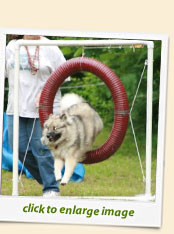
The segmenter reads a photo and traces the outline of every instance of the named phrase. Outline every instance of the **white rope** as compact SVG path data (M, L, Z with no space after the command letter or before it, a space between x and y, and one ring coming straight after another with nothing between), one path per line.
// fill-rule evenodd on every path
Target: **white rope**
M132 103L130 111L130 115L129 115L132 131L133 135L136 148L139 161L142 175L143 180L144 184L146 180L145 177L144 172L142 164L142 162L139 149L137 141L135 132L133 123L131 114L134 106L137 95L142 81L145 70L146 67L148 63L147 64L147 60L145 60L144 67L139 81L135 95L133 100Z
M22 178L22 175L24 167L24 165L28 151L29 147L32 137L35 125L36 119L36 117L33 122L33 124L31 132L27 146L24 157L22 165L22 168L20 172L19 179L19 183L20 181L23 188Z
M132 110L134 106L135 101L140 87L140 83L141 84L145 69L147 65L147 60L145 60L144 67L139 81L135 95L133 100L132 103L130 111L130 115L132 111Z
M143 181L144 183L146 181L143 168L140 154L139 149L137 142L134 128L132 118L130 114L130 121L133 135L135 143L136 148L139 161L142 175Z
M61 91L63 89L73 89L87 87L101 86L105 85L105 83L104 82L100 82L96 84L88 84L84 85L74 86L60 87ZM10 88L5 88L5 91L8 91L9 89Z
M82 56L80 57L85 57L85 48L83 46L82 51Z

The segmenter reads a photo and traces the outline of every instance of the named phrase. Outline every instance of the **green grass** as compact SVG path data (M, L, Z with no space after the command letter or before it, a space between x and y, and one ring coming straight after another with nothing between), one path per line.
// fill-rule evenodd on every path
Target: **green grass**
M61 195L64 196L131 196L144 193L145 189L145 184L143 183L142 176L134 142L132 136L128 133L125 138L124 142L118 151L111 157L107 160L96 164L84 165L86 170L84 181L76 183L74 182L70 182L65 186L60 186ZM19 194L22 196L42 196L42 186L32 179L27 179L24 174L22 177L22 183L23 184L19 183ZM8 171L2 170L2 195L12 195L12 173ZM152 165L152 193L155 194L156 167L156 151L154 148L153 152ZM107 138L109 134L109 128L103 130L97 138L95 142L95 147L101 145ZM145 145L144 141L140 138L139 144L140 150L143 166L145 172Z

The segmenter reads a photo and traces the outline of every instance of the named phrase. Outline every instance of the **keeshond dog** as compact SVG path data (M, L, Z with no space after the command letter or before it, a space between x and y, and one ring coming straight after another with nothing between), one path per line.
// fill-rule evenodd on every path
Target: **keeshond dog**
M55 160L55 165L54 163L55 170L55 174L56 180L60 181L60 184L65 185L67 184L73 173L75 167L78 162L82 162L85 158L85 153L90 150L91 150L96 136L102 130L103 126L102 120L97 112L81 97L77 95L72 93L73 94L66 94L62 99L60 105L60 114L58 115L51 114L46 122L45 120L43 131L43 135L41 139L42 144L47 145L51 152ZM65 164L65 171L62 179L61 171Z

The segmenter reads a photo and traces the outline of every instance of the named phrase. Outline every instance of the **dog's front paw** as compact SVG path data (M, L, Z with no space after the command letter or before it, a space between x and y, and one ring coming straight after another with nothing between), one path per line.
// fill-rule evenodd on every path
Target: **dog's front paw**
M62 179L60 183L60 184L64 186L65 185L69 182L63 178Z
M61 182L59 183L63 186L67 185L67 183Z

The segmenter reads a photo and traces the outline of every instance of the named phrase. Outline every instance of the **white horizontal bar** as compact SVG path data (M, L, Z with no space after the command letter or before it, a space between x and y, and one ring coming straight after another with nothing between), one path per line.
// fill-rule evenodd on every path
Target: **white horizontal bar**
M151 41L132 40L47 40L18 40L16 43L16 47L25 46L25 45L30 46L37 46L35 45L44 46L49 46L53 45L62 46L101 46L105 46L124 45L139 45L139 44L147 46L148 48L152 48L154 47L154 43Z

